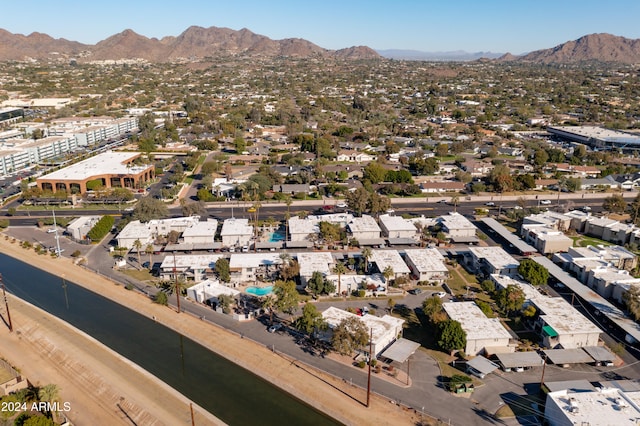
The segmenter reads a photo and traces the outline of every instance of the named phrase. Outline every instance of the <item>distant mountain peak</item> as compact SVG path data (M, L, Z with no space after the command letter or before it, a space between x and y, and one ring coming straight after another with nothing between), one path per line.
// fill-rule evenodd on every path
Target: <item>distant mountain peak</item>
M545 63L576 63L593 61L604 62L627 63L627 64L640 63L640 39L631 39L606 33L598 33L583 36L575 40L566 42L549 49L538 50L525 55L502 60L512 60Z
M0 29L0 60L22 60L26 58L46 59L52 57L52 52L56 52L56 57L76 57L81 51L83 60L144 59L153 62L165 62L177 59L233 55L275 57L281 56L300 57L331 57L351 59L375 59L381 57L373 50L365 46L347 48L334 51L322 48L306 40L299 38L291 38L280 40L273 40L265 36L259 35L246 28L237 31L227 28L191 26L177 36L167 36L160 39L144 37L131 29L126 29L103 40L94 45L86 45L61 39L54 39L45 34L34 33L27 37Z

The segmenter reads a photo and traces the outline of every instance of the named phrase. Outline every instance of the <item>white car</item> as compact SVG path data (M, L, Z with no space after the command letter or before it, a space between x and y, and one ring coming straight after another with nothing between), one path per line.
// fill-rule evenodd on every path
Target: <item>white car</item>
M437 297L442 298L446 297L447 293L445 292L437 292L432 295L432 297Z
M545 205L550 205L551 203L551 201L549 200L542 200L541 199L540 204Z
M346 203L344 202L338 202L336 205L336 207L341 208L346 208L348 207Z
M490 207L494 207L495 205L495 203L493 202L486 202L485 205Z

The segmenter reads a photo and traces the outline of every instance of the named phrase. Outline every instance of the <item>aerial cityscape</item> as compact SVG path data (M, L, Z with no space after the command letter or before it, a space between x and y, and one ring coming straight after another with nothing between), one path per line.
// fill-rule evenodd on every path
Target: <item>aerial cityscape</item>
M495 34L512 31L513 22L466 44L459 36L437 45L427 29L413 44L401 38L342 35L331 41L322 37L335 23L270 31L257 22L286 11L285 1L268 10L258 1L245 5L246 25L227 17L242 9L192 1L203 16L179 10L164 32L126 19L75 34L62 25L34 27L49 10L53 19L61 13L45 3L32 22L21 17L0 32L0 425L228 425L335 424L360 425L637 425L640 418L640 36L627 20L639 6L633 4L614 28L607 16L593 24L595 2L587 1L579 12L587 27L554 28L536 39L524 34L505 43ZM368 17L372 26L388 9L383 6L353 21L353 34ZM114 9L95 4L64 19L77 19ZM484 16L477 4L467 1L460 25L475 11ZM289 16L307 22L312 6ZM343 11L341 26L356 9L350 4ZM430 13L447 13L448 8L439 4ZM404 14L414 2L400 1ZM533 26L538 10L525 20Z

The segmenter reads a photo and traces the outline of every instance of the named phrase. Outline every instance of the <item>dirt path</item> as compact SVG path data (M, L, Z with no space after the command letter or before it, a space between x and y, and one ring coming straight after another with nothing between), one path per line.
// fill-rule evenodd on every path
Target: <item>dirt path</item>
M369 409L360 402L366 400L365 391L301 363L295 363L247 339L243 339L219 327L205 323L187 314L178 315L171 309L154 304L142 295L126 290L103 277L93 274L64 258L60 259L38 256L37 266L57 275L64 273L68 280L83 286L149 317L154 317L160 322L230 360L241 365L308 403L346 424L410 425L419 421L419 415L404 409L383 398L373 395ZM84 407L101 408L104 416L119 417L111 405L97 404L101 399L100 389L96 387L82 388L72 383L62 383L58 378L66 376L57 362L43 356L26 364L21 362L21 353L34 352L33 347L26 341L10 353L4 354L5 343L14 343L17 333L10 335L5 329L0 332L0 353L11 363L18 366L28 378L39 376L40 384L58 383L62 389L61 395L84 412ZM130 376L117 374L118 367L105 363L99 375L108 382L115 394L125 396L126 401L132 400L141 412L153 413L156 408L176 413L188 412L188 404L182 396L178 395L156 403L155 389L151 386L133 390ZM61 327L54 327L46 333L70 359L83 365L91 365L93 351L80 351L82 344L57 338ZM0 252L33 264L33 253L0 237ZM94 421L84 421L77 420L76 424L98 424ZM36 325L49 321L42 318ZM99 422L100 424L119 424L112 422ZM139 424L162 424L151 422ZM196 424L212 424L206 422Z

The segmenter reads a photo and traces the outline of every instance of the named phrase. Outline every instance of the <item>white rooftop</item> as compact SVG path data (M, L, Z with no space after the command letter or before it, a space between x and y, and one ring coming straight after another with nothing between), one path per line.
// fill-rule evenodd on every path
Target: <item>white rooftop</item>
M391 330L402 327L402 325L406 321L389 315L378 317L374 315L369 315L359 316L341 309L334 307L329 307L321 314L331 328L333 328L340 324L341 321L348 318L356 318L363 322L368 330L372 330L374 344L379 341Z
M617 245L609 246L600 245L596 246L590 245L586 247L572 247L568 253L574 253L583 257L587 258L591 257L592 258L596 257L606 259L632 259L637 256L623 247Z
M551 392L547 394L545 413L554 414L553 424L592 425L636 425L640 419L640 392L625 392L616 388L604 388L593 391L572 392L568 390ZM559 418L562 414L563 418Z
M233 253L230 257L229 266L231 269L244 268L256 268L263 265L269 265L282 264L282 260L280 257L280 253L275 253L270 252L266 253Z
M372 250L371 261L377 265L378 268L382 273L389 265L392 269L395 274L409 274L410 270L402 258L397 250Z
M174 255L176 256L170 255L165 256L161 265L161 268L166 270L174 267L180 270L191 269L196 270L215 269L215 265L216 261L225 256L221 254L202 254L200 255Z
M310 215L303 219L297 216L291 217L289 220L289 232L292 234L310 234L319 232L318 224L321 222L326 222L338 224L342 227L346 226L348 223L353 221L353 215L346 213L338 213L340 214L314 215Z
M376 221L372 216L364 215L361 217L354 217L348 225L351 233L364 232L380 232L381 230Z
M531 284L514 278L501 275L494 274L490 276L497 284L505 288L509 285L516 285L522 289L526 299L540 310L541 317L547 325L551 326L554 330L560 334L572 334L591 333L600 332L599 328L561 297L550 297L541 293Z
M205 222L197 222L192 226L184 230L182 236L185 238L191 237L208 236L214 237L217 230L218 221L214 219L209 219Z
M455 212L451 212L447 215L440 216L439 220L446 229L450 230L474 229L473 230L477 229L468 219L459 213Z
M541 312L541 316L546 324L550 326L559 334L570 334L599 333L601 330L569 303L561 297L550 297L542 295L531 300Z
M459 322L467 335L467 340L494 339L511 339L510 333L503 327L498 318L488 318L474 302L448 302L443 304L443 307L448 316L452 319Z
M106 174L117 175L129 175L142 172L152 166L148 165L139 166L132 164L128 166L126 162L131 161L141 154L138 152L118 152L108 151L64 168L41 177L43 179L56 179L63 180L76 179L81 180L90 178L94 176Z
M223 236L253 235L253 227L249 225L249 219L239 218L230 218L224 220L220 235Z
M406 249L405 252L406 256L411 259L411 260L418 270L420 272L447 272L448 270L444 262L444 256L435 248L427 248L425 249Z
M379 219L380 221L388 231L412 231L417 232L417 229L414 224L410 221L405 219L400 216L393 216L385 214L380 216Z
M218 280L207 279L207 280L201 282L192 286L188 288L188 293L196 293L205 300L214 297L218 297L221 295L228 295L234 297L240 294L241 292L233 288L220 284Z
M601 266L593 269L593 273L595 277L606 282L611 283L619 282L620 283L626 282L627 283L640 283L640 279L632 276L628 271L624 270L620 270L614 267Z
M485 259L487 263L491 265L494 269L498 270L510 268L516 268L519 266L519 262L511 256L503 249L500 247L469 247L469 251L473 253L478 259Z
M135 220L128 223L120 232L116 238L129 239L140 239L141 241L145 240L151 236L151 232L148 223L142 223L138 220Z
M310 278L315 271L321 272L325 276L330 274L332 265L335 263L335 260L330 252L303 252L296 255L297 260L300 267L299 275Z

